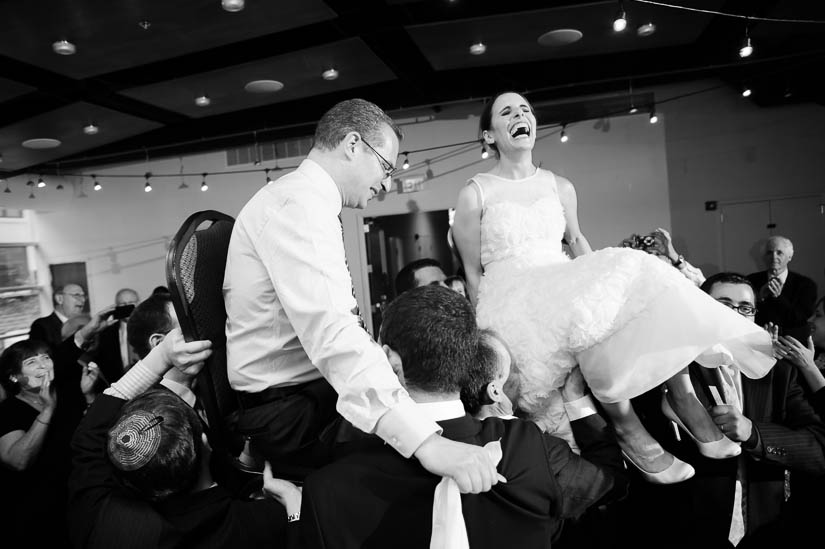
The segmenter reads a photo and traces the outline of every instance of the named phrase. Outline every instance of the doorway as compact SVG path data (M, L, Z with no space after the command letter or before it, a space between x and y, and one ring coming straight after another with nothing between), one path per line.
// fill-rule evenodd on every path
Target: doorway
M448 244L447 235L452 219L452 210L437 210L439 211L420 212L364 218L364 225L367 271L369 284L372 324L376 333L380 325L382 309L396 296L394 282L399 271L408 263L421 258L433 258L441 264L446 275L450 276L458 271L460 263Z

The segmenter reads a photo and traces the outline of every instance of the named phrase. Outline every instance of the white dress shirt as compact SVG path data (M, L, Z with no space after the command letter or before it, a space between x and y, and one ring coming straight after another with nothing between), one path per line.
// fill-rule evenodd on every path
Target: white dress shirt
M337 409L342 416L364 432L377 434L408 458L428 436L440 430L435 423L419 414L415 404L400 384L381 349L359 325L359 318L352 312L357 306L346 261L339 215L343 206L340 191L329 174L313 160L305 159L296 170L265 186L244 206L234 225L228 253L223 290L228 319L226 324L228 375L231 386L236 390L254 393L273 387L284 387L325 377L338 394Z

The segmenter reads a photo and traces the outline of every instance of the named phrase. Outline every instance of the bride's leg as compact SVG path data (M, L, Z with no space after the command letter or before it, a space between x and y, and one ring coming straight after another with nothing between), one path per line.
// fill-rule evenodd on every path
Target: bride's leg
M630 401L621 401L614 403L602 403L603 408L611 421L617 436L619 444L627 456L642 470L651 473L658 473L664 471L674 463L674 456L664 450L660 444L655 440L645 428L636 414Z
M697 397L689 376L687 367L666 382L668 392L666 397L676 414L699 442L713 442L719 440L724 436Z

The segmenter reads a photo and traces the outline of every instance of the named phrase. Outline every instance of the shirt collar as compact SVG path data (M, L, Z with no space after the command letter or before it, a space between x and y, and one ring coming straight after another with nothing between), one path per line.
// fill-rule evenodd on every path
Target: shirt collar
M788 276L788 269L786 268L783 272L778 275L777 277L783 285L785 284Z
M462 402L459 400L444 401L417 403L419 410L430 417L434 421L441 421L458 418L467 415Z
M322 190L324 198L329 201L329 205L334 208L339 214L343 206L341 192L331 175L320 165L316 162L306 157L301 163L296 170L296 171L305 176L318 185L318 187Z
M54 312L59 319L60 319L62 323L66 323L68 321L68 317L64 315L60 312L55 309Z
M194 408L196 403L196 396L192 390L183 384L167 378L161 378L160 384L170 390L187 403L190 407Z

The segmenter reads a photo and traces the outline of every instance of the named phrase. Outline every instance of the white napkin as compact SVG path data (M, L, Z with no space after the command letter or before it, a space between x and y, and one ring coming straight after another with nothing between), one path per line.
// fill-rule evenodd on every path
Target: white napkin
M451 478L444 477L435 490L433 508L432 535L430 549L469 549L469 545L464 518L462 513L461 496L457 483ZM501 445L499 441L488 442L484 447L488 452L495 465L499 463L502 457Z

